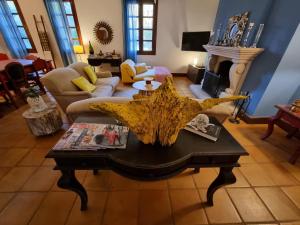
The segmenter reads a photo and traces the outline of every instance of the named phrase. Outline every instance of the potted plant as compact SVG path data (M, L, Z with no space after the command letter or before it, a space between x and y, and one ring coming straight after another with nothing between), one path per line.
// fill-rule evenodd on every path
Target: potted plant
M43 99L39 94L39 89L36 87L29 87L29 88L25 90L24 95L26 97L27 103L28 103L30 107L33 112L40 112L46 109L47 107Z

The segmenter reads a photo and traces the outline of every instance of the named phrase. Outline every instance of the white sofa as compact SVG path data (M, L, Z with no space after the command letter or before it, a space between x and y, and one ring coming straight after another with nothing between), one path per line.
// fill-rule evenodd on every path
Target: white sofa
M125 103L133 99L130 97L109 97L107 98L103 97L100 97L96 98L88 99L72 103L67 107L66 112L67 115L70 120L73 121L79 116L92 116L96 115L98 116L102 115L102 113L97 111L91 110L89 107L91 103L101 103L105 102L120 103ZM223 104L221 104L203 112L210 116L213 116L217 118L219 122L223 123L228 116L229 112ZM193 99L201 102L205 99Z
M96 83L96 90L91 93L89 92L79 90L71 81L75 78L82 76L87 77L83 70L83 68L89 64L79 62L69 65L68 67L55 69L46 74L41 80L43 84L55 99L65 113L67 106L74 102L90 98L101 97L111 97L115 91L117 86L120 81L119 77L112 77L111 72L103 72L97 73L98 79Z

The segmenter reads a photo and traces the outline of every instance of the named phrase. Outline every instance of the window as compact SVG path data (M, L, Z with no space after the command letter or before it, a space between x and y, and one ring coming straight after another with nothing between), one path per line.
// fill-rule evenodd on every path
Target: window
M21 36L24 43L28 52L32 53L36 53L37 52L33 41L30 34L27 26L21 11L19 6L17 0L6 0L11 13L13 15L14 21L15 21Z
M156 55L156 38L157 22L158 0L154 1L156 2L155 4L153 0L140 0L140 2L134 6L134 11L132 19L132 27L135 31L137 42L137 49L139 55Z
M76 11L74 0L63 0L65 12L67 17L68 25L70 32L72 38L73 46L80 45L84 46L83 45L80 29Z

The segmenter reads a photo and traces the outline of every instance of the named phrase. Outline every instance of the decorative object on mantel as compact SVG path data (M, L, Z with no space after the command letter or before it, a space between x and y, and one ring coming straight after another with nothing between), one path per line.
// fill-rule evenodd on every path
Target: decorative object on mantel
M90 55L94 55L94 50L92 45L90 41L89 42L89 53Z
M294 103L292 104L290 109L291 111L296 113L300 113L300 99L296 99Z
M30 109L31 111L36 112L40 112L46 109L47 109L47 105L45 103L43 99L39 94L39 89L36 88L38 87L30 87L24 91L24 95L26 98L28 105L29 103Z
M242 47L248 47L248 41L250 34L253 29L255 24L252 22L250 22L248 28L247 27L247 32L243 41Z
M176 91L172 79L168 77L165 83L158 88L151 96L134 96L134 100L124 104L112 103L91 104L89 108L109 114L127 126L137 137L141 141L145 144L154 144L158 142L163 146L169 146L175 143L180 130L184 128L188 122L189 122L200 113L218 104L244 98L243 96L233 96L225 98L215 98L207 99L202 102L199 102L190 98L181 96Z
M113 37L113 30L111 26L107 23L103 21L99 21L101 22L97 22L94 28L94 34L96 38L101 44L106 45L108 44L112 41Z
M264 24L260 24L259 28L254 41L251 47L254 48L256 48L261 36L264 26Z
M214 39L214 41L213 45L219 45L221 42L220 37L220 33L222 28L222 24L220 24L217 30L216 35Z
M244 13L237 15L233 16L229 18L226 30L224 34L223 43L222 41L222 46L239 47L243 36L244 31L248 22L248 20L249 12L244 12Z
M31 109L27 110L22 114L24 119L25 119L29 128L33 135L38 136L48 135L60 130L63 123L59 112L55 103L51 102L47 104L47 108L44 110L40 112L33 112Z

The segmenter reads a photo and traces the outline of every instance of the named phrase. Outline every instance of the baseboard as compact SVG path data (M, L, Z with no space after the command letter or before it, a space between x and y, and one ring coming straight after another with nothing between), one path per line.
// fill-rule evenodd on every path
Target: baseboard
M185 77L188 75L185 73L172 73L173 76L180 77Z

